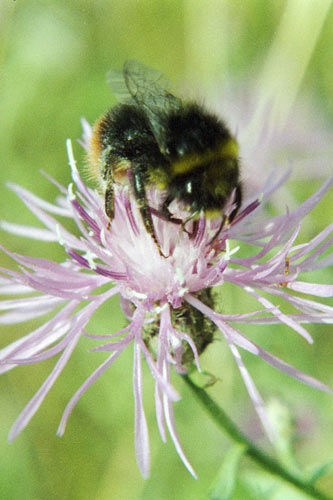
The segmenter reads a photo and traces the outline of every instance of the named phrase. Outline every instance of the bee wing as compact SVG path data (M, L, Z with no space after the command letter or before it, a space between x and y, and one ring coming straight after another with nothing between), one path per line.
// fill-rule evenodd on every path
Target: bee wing
M126 104L135 104L135 101L130 93L128 88L124 79L124 75L123 71L114 70L110 70L107 74L107 82L112 92L115 96L118 102Z
M143 110L148 120L152 132L162 152L165 150L165 131L164 118L169 113L179 109L182 105L181 100L173 95L169 90L170 86L169 80L161 73L144 65L136 60L129 60L125 62L122 75L118 72L109 72L109 85L117 97L120 102L136 104Z

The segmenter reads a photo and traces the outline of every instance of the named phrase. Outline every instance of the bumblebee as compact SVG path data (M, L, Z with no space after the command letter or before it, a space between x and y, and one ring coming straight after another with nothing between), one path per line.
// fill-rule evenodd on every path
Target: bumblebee
M234 207L228 221L233 219L241 203L242 194L239 176L238 144L222 120L196 103L183 101L170 92L167 79L159 72L146 66L135 60L127 60L124 65L122 73L112 72L108 73L108 83L120 102L107 111L96 123L93 129L90 152L90 168L93 176L101 180L105 195L105 211L111 223L115 215L114 202L114 183L129 184L142 217L145 228L155 242L161 255L162 254L154 228L151 208L148 202L146 190L148 186L154 185L163 192L162 202L154 213L169 221L184 225L185 221L173 216L169 209L170 203L176 198L195 221L203 210L207 217L222 217L221 229L226 220L222 210L234 191Z

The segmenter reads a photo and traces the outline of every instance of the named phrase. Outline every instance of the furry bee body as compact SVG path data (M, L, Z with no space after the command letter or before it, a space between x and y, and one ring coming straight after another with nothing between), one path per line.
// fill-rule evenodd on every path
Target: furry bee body
M91 144L91 169L94 175L102 180L105 192L105 208L107 216L112 220L114 216L113 186L115 182L130 184L145 226L155 241L160 251L146 194L146 187L152 184L163 191L165 196L161 205L158 209L162 216L168 220L181 223L182 221L173 217L168 208L171 202L176 199L183 203L184 209L194 216L203 210L208 217L221 217L226 203L235 189L235 208L230 217L234 217L241 203L241 192L236 142L222 120L195 103L184 102L167 91L161 81L163 75L135 61L127 61L124 66L123 77L126 99L105 113L96 123L93 132Z

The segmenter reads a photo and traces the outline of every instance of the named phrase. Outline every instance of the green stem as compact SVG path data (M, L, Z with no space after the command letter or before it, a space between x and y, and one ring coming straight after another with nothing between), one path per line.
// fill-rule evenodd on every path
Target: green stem
M184 375L183 378L205 408L221 429L227 433L231 439L246 446L246 454L264 469L271 473L276 475L293 485L305 493L319 500L333 500L315 488L312 484L305 482L301 479L287 470L274 459L261 450L243 435L226 414L214 401L205 390L198 386L190 379L188 375Z

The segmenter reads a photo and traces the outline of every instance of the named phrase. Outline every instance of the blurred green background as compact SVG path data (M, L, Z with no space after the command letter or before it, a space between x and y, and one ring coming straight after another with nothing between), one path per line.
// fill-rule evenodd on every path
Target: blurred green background
M76 140L81 134L80 117L92 122L115 101L105 82L105 74L111 68L119 68L126 58L136 58L165 72L178 87L199 89L201 97L218 94L224 86L234 82L245 87L260 71L288 2L273 0L183 0L70 0L2 0L0 4L0 165L1 219L30 224L37 222L5 184L9 181L18 183L51 201L57 194L56 190L40 173L41 168L66 186L71 181L64 144L68 136L72 139L79 164L84 164L84 155ZM132 352L126 352L80 401L72 414L64 437L60 440L55 433L63 410L71 395L105 357L102 353L88 354L86 342L82 342L42 406L22 435L10 446L6 441L11 424L53 368L54 360L34 366L23 366L1 376L0 481L0 498L17 500L71 499L76 500L131 500L204 499L230 445L199 406L181 380L174 376L174 383L184 396L175 409L178 429L184 448L199 477L197 482L185 470L170 440L165 446L160 441L154 415L153 383L148 369L144 369L145 404L151 439L152 465L151 477L147 482L141 478L135 462L133 437ZM244 353L244 359L265 400L275 397L289 407L297 426L296 453L303 467L333 460L333 398L306 387L268 367L264 362ZM332 325L308 327L316 342L311 347L285 327L241 327L251 338L295 366L333 386L332 355ZM208 390L250 437L269 449L237 369L225 343L222 339L214 343L202 357L202 367L221 379ZM329 10L305 74L301 89L314 103L328 134L332 134L333 110L333 9ZM29 241L1 232L1 244L19 253L63 260L62 246ZM92 332L105 331L106 323L112 330L125 324L116 299L95 317L88 328ZM332 221L333 203L331 191L311 216L304 236L310 237ZM2 327L1 346L29 332L35 324L31 322L11 328ZM321 184L305 180L290 183L293 195L301 202ZM236 311L240 296L230 286L223 291L223 311ZM241 466L241 479L250 484L257 471L245 459ZM320 487L333 495L333 475L320 480ZM313 277L326 283L333 283L330 269ZM9 258L1 254L1 266L14 267ZM240 487L234 498L251 498ZM303 498L290 491L280 498ZM253 498L261 498L258 484L254 489ZM274 490L270 498L278 498L279 490ZM303 2L298 2L301 16Z

